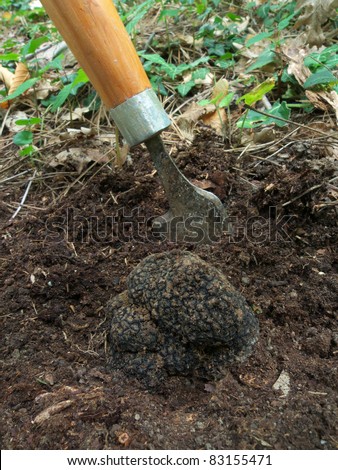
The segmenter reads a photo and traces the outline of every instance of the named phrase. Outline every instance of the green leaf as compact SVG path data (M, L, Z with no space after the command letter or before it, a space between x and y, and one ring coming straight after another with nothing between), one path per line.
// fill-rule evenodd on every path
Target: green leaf
M179 15L180 13L179 9L163 9L159 17L159 21L160 21L167 17L175 17Z
M168 65L166 61L158 54L149 54L140 52L139 55L146 60L147 60L152 63L165 66Z
M18 146L21 146L31 144L33 140L33 134L31 131L23 130L25 131L21 131L14 135L13 139L13 143Z
M20 119L16 121L15 120L15 124L24 126L27 125L32 125L41 123L41 118L30 118L26 119Z
M89 80L83 69L79 69L73 81L67 85L60 91L55 100L50 108L52 112L55 112L58 108L62 106L63 104L67 99L73 90L76 89L76 90L82 86L89 81Z
M16 98L22 94L30 88L38 81L40 80L39 76L34 78L30 79L21 84L13 93L7 96L0 100L0 104L9 100Z
M139 5L134 6L129 12L128 11L127 18L126 29L129 34L131 34L138 23L146 14L152 6L153 4L153 0L146 0L146 1Z
M72 83L73 87L74 86L81 83L84 84L88 82L89 80L88 76L86 74L82 68L81 67L78 71L74 80Z
M195 85L195 82L192 80L186 83L180 84L177 88L177 90L181 96L186 96L189 92Z
M194 68L195 68L202 63L208 62L209 58L210 57L202 57L190 63L185 64L181 64L176 67L175 76L174 78L179 75L180 75L186 71L190 70Z
M250 105L251 105L262 99L264 95L273 89L275 85L275 81L273 78L269 78L249 92L241 97L237 100L237 103L244 100L245 104Z
M209 69L205 68L202 68L198 69L192 73L192 80L201 80L205 79L205 78L210 71Z
M275 60L275 53L271 50L270 49L266 49L258 58L257 60L246 69L246 73L263 67L268 64L273 63Z
M273 106L268 113L276 117L269 117L259 113L259 112L251 110L244 114L237 123L237 127L242 128L247 128L249 129L259 127L263 125L268 125L275 124L280 127L287 125L287 123L277 118L289 119L291 111L288 107L287 103L283 101L282 103L276 102Z
M153 54L139 53L140 56L151 63L152 64L156 64L161 66L161 70L167 74L171 79L174 79L177 73L177 68L176 66L172 64L168 64L159 54Z
M210 104L212 104L211 100L207 99L205 99L200 101L199 100L198 105L202 106L206 106Z
M230 12L228 12L227 14L226 12L226 17L227 17L233 21L235 22L238 21L242 20L242 17L234 13Z
M282 30L287 28L289 25L291 20L295 15L296 13L294 12L288 16L284 19L279 22L278 27L278 31L282 31Z
M71 92L72 88L72 83L65 86L62 89L58 94L50 109L51 109L52 112L55 112L58 108L62 106L63 104L67 99Z
M274 33L272 32L262 32L252 37L245 43L246 47L249 47L258 42L264 39L271 37Z
M338 82L338 80L329 70L325 69L321 69L314 73L304 82L303 87L306 89L308 89L318 85L336 85Z
M46 72L46 71L51 69L58 70L62 70L63 66L62 65L62 61L64 57L64 54L61 54L56 57L44 67L43 68L39 70L39 74L41 75Z
M228 107L230 104L233 98L235 93L234 92L230 92L219 102L218 107L221 108Z
M5 61L15 61L19 60L20 56L19 54L15 53L9 53L5 54L1 54L0 56L0 60Z
M304 60L304 65L308 67L313 71L323 66L323 63L327 67L332 69L336 67L338 63L338 43L337 45L333 45L326 48L320 52L313 52L307 56Z
M229 60L225 60L221 59L220 60L216 60L215 64L222 69L226 69L235 65L235 61L233 59Z
M48 42L50 39L46 36L42 36L42 37L31 39L21 50L21 55L24 57L29 54L33 53L44 43Z
M36 151L36 148L32 145L27 145L29 146L25 147L19 151L19 156L23 156L30 155Z

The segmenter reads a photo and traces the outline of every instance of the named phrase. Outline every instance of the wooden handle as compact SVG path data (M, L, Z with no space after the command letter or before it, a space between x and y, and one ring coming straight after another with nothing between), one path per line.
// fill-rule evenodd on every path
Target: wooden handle
M130 38L111 0L42 0L43 6L75 56L104 102L110 108L114 108L135 95L151 87L150 83Z

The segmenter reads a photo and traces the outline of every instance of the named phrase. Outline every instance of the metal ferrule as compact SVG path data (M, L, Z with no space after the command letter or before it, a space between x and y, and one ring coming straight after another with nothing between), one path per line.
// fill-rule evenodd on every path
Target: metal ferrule
M112 117L119 130L124 138L131 147L147 140L170 126L171 122L163 108L153 89L147 89L142 92L130 98L110 111Z

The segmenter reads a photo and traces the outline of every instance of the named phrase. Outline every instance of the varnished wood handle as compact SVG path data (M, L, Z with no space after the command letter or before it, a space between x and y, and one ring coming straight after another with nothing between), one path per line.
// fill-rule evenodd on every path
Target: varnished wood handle
M114 108L135 95L151 87L150 83L131 40L111 0L42 0L43 6L75 56L104 102L110 108Z

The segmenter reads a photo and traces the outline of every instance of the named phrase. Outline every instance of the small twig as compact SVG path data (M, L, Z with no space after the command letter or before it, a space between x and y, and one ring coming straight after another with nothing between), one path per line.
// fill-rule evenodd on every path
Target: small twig
M6 121L9 113L11 109L11 106L8 107L10 108L8 108L4 117L3 120L0 130L0 136L2 135L4 127L5 127Z
M32 170L26 170L22 172L11 176L0 181L0 185L1 185L13 179L18 178L18 177L30 172Z
M334 140L338 140L338 137L328 134L320 130L303 124L297 123L293 121L277 116L258 110L254 108L249 105L245 105L246 110L251 110L268 117L273 119L278 120L304 128L311 131L316 132L328 138L333 138Z
M30 188L32 184L37 171L36 169L33 175L30 179L28 183L27 187L19 205L17 209L13 215L11 216L10 220L12 220L15 218L22 208L28 195Z
M282 203L282 207L285 207L289 205L297 200L301 198L305 195L317 189L318 189L324 185L324 183L322 183L317 185L316 185L308 189L302 193L291 200L283 204Z
M68 48L67 43L66 45L65 41L61 41L60 43L54 44L51 43L44 46L38 49L33 53L28 54L25 56L25 60L28 61L34 58L40 53L45 52L45 51L54 47L55 49L52 55L52 59L53 59L58 55Z
M321 203L314 206L315 209L318 209L326 207L332 207L338 205L338 200L334 201L332 201L324 203Z
M274 152L261 160L266 161L268 160L274 156L279 154L281 152L286 148L295 143L296 142L292 141L289 142ZM255 163L254 167L258 166L261 162L262 161ZM271 161L270 163L272 163Z

